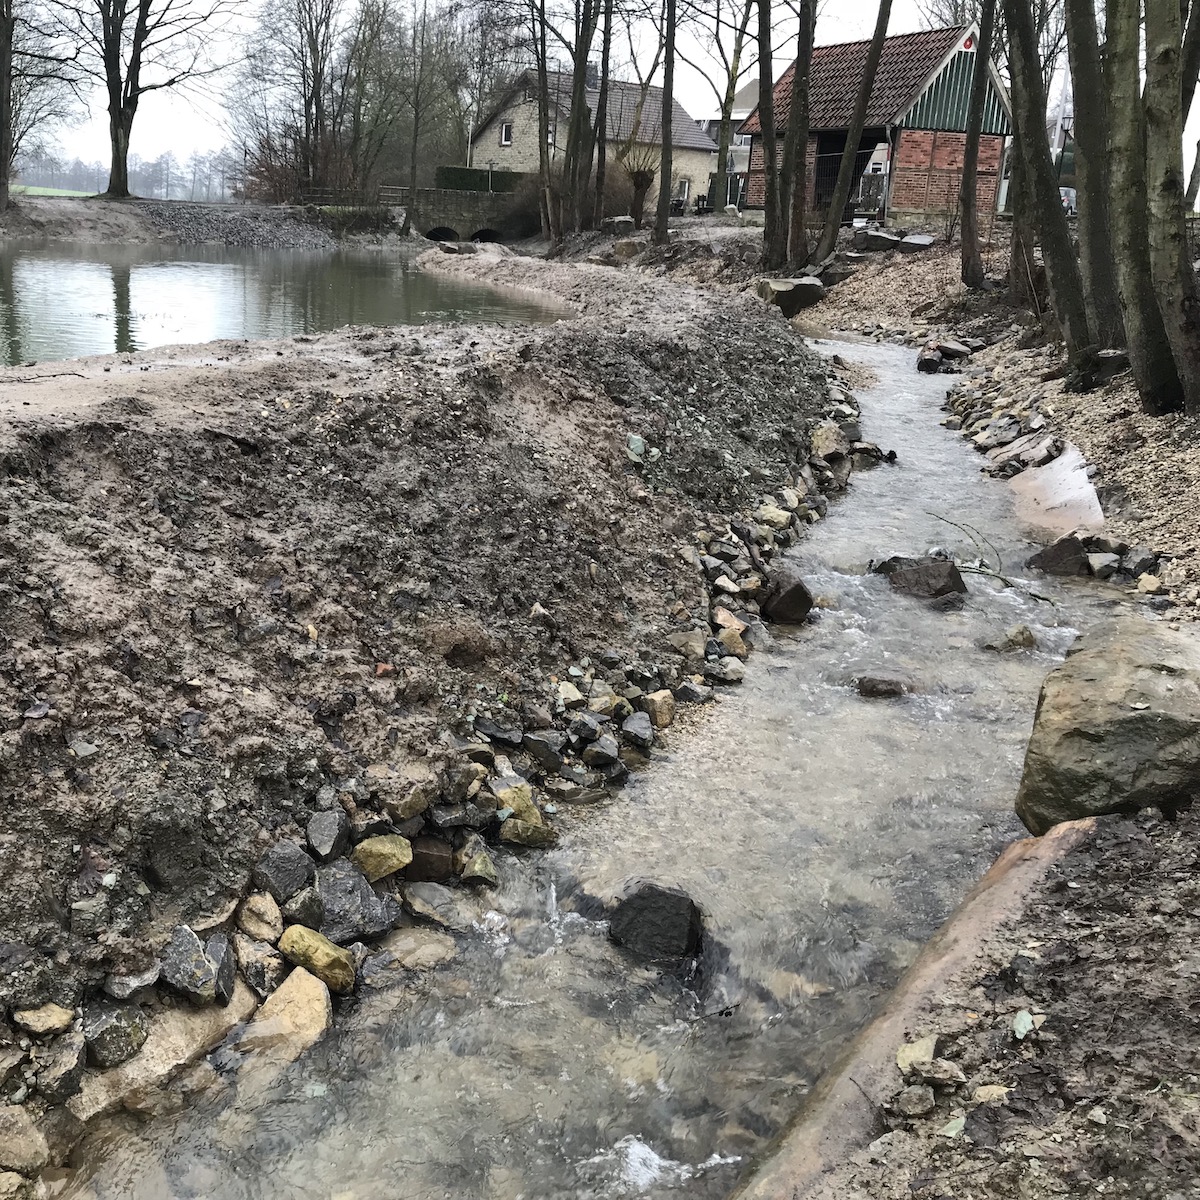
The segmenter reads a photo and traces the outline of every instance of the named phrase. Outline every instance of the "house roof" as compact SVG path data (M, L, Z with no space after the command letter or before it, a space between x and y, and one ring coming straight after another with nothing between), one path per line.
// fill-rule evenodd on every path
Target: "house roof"
M610 80L606 106L607 139L611 142L625 141L632 135L637 123L637 143L653 143L659 139L661 129L663 93L660 87L649 87L641 111L640 123L637 119L641 84ZM676 99L672 107L672 145L676 148L717 152L717 147ZM571 73L551 71L547 75L549 97L560 123L569 120L572 80ZM537 71L527 70L522 74L472 136L475 141L511 103L514 96L524 88L537 85ZM586 92L588 105L594 113L598 103L599 90L590 88Z
M897 123L922 93L936 71L972 28L968 24L889 37L885 40L868 107L865 125L869 128ZM859 85L865 70L871 40L814 47L809 84L809 126L811 130L847 129L850 125ZM780 129L787 121L791 103L795 65L791 65L776 84L773 92L775 124ZM762 133L757 107L741 128L742 133Z

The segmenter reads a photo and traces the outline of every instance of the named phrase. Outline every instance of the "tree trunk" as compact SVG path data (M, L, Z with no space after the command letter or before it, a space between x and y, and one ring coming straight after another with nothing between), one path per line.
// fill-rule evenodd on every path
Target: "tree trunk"
M1084 116L1073 125L1078 216L1079 261L1089 326L1093 339L1104 346L1124 345L1124 329L1118 293L1109 218L1108 189L1106 87L1100 55L1094 0L1066 0L1065 11L1069 59L1075 110Z
M780 171L779 196L779 220L774 231L774 240L766 247L767 265L773 269L781 267L788 258L789 235L795 200L796 168L802 124L806 154L807 148L807 106L808 64L806 56L806 36L812 24L814 0L801 0L800 26L797 42L797 55L793 68L793 91L784 139ZM803 105L797 105L796 88L802 83L806 93Z
M552 244L552 253L561 250L563 241L560 213L554 199L551 175L551 165L548 141L549 133L549 103L546 0L537 0L535 27L536 33L535 42L537 62L538 94L539 173L541 186L541 202L544 229Z
M979 24L979 32L968 112L960 195L961 281L969 288L982 288L986 281L980 246L978 212L978 161L985 103L990 79L990 58L995 19L995 0L983 0Z
M1182 118L1186 125L1194 97L1200 73L1200 2L1193 0L1182 45Z
M1193 164L1185 197L1185 211L1189 213L1195 209L1198 196L1200 196L1200 141L1197 141L1196 154Z
M611 53L614 0L605 0L601 58L601 73L595 126L596 166L595 196L593 214L593 227L599 228L604 216L605 192L607 173L607 107Z
M111 164L106 196L116 198L127 198L130 196L127 165L132 114L127 118L122 110L118 109L117 113L110 116Z
M1047 111L1037 36L1028 0L1003 0L1003 9L1010 40L1010 66L1015 127L1015 153L1021 155L1025 184L1035 211L1052 303L1068 352L1072 359L1091 343L1080 273L1060 195L1045 129Z
M1109 100L1109 206L1115 266L1130 361L1142 406L1151 416L1182 408L1182 387L1154 292L1147 235L1147 205L1144 113L1141 100L1140 45L1140 0L1108 0L1106 15L1106 78Z
M776 230L781 217L779 209L779 181L777 171L777 143L774 116L771 35L771 0L757 0L758 11L757 27L759 85L759 116L763 155L764 187L764 258L768 255L776 239Z
M741 62L750 16L753 10L753 0L745 0L739 24L736 30L729 63L725 90L721 105L718 139L718 159L712 187L713 194L709 199L712 208L719 213L729 202L729 174L728 170L732 138L732 112L737 90L737 83L741 73Z
M590 126L587 93L588 59L595 30L598 7L592 0L585 0L578 6L574 45L574 64L571 89L571 106L563 158L562 187L562 218L564 226L578 232L582 223L583 196L590 171L591 159L588 132Z
M853 184L858 151L864 129L869 104L890 16L891 0L880 0L876 23L843 152L831 205L813 257L818 263L829 257L835 250L844 212Z
M1025 173L1020 158L1013 152L1009 192L1013 216L1008 277L1008 291L1010 303L1017 307L1028 306L1040 313L1034 254L1036 239L1032 209L1025 183Z
M676 16L676 0L666 0L666 14L664 36L664 77L662 99L662 148L659 184L659 203L652 239L655 245L667 245L669 238L669 220L672 195L672 165L673 119Z
M1181 34L1179 0L1145 0L1146 74L1144 96L1146 115L1146 173L1149 251L1153 286L1182 389L1184 409L1190 415L1200 415L1200 296L1189 257L1183 199L1181 80Z
M13 107L13 48L15 24L12 11L12 0L0 0L0 211L7 209L10 203L10 194L14 136L12 125Z
M794 168L791 180L791 207L788 216L787 261L798 268L810 261L807 231L808 165L808 146L810 134L810 74L818 6L814 0L802 0L799 16L798 44L787 136L793 144Z

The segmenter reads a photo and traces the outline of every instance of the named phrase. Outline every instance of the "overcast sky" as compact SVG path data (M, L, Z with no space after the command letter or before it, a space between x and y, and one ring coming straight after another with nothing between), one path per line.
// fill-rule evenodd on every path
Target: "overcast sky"
M151 161L170 149L181 163L194 151L208 152L223 147L229 140L220 96L204 97L162 91L144 97L136 119L131 140L131 152ZM871 36L877 9L877 0L823 0L817 27L817 44L831 44ZM95 93L91 117L63 133L58 142L69 157L108 162L107 122L102 92ZM681 103L695 119L715 114L716 106L712 89L695 69L681 62L677 66L677 90ZM922 28L916 0L894 0L888 33L906 33ZM1185 138L1185 159L1190 169L1200 131L1200 105L1196 105ZM775 63L777 73L784 69L787 62L781 59Z
M150 161L170 149L182 163L192 152L217 150L228 142L220 98L211 99L160 92L144 97L136 118L131 139L131 152ZM877 8L876 0L833 0L822 5L816 40L824 44L870 37ZM63 132L58 141L68 158L77 156L86 161L107 161L107 120L102 92L93 95L91 118ZM677 90L682 104L696 119L710 114L715 106L711 88L696 71L679 62L677 69ZM920 27L915 0L894 0L890 26L891 33L909 32Z

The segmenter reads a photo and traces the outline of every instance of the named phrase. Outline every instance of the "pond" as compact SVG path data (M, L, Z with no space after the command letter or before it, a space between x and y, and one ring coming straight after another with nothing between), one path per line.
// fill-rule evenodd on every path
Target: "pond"
M420 324L445 321L550 322L564 313L524 294L481 286L419 270L412 251L347 250L329 251L244 249L208 246L116 246L9 243L0 248L0 361L8 365L109 353L127 353L169 344L199 343L222 338L272 338L325 331L348 325Z

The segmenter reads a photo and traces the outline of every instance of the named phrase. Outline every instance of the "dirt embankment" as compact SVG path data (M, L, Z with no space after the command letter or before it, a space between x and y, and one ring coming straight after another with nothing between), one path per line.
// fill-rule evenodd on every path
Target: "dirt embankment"
M1157 814L1106 818L1055 866L1021 914L978 947L973 963L946 983L891 1050L904 1070L891 1063L892 1089L876 1112L875 1140L828 1169L803 1195L825 1198L868 1196L875 1200L937 1200L950 1195L1000 1200L1087 1196L1151 1197L1173 1200L1195 1197L1200 1161L1200 1016L1200 968L1196 948L1200 917L1200 815L1192 810L1171 823Z
M752 508L807 460L809 420L829 407L824 369L789 325L750 301L732 303L645 278L507 260L495 274L554 292L580 309L580 319L550 327L363 330L276 343L214 345L3 373L0 440L0 871L7 901L0 913L0 1004L74 1003L108 971L140 969L175 921L220 917L268 842L301 835L309 814L339 799L361 831L385 824L389 805L430 784L451 730L468 735L472 719L526 728L547 722L560 679L670 687L682 678L682 661L665 640L670 630L709 626L709 597L695 564L677 554L699 528L727 529L720 515Z
M12 207L0 217L0 228L9 238L26 238L94 244L130 244L167 243L284 249L331 249L338 241L304 209L259 205L223 205L137 199L117 201L101 197L87 198L16 196Z

